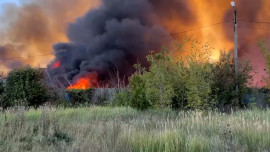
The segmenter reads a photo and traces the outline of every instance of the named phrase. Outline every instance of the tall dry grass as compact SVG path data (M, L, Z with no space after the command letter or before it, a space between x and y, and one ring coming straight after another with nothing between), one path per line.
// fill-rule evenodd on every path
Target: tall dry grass
M63 151L72 152L122 152L127 152L131 151L138 152L186 152L207 152L211 151L216 152L220 151L229 152L238 151L243 152L266 151L270 151L270 122L269 118L270 114L270 110L261 111L257 110L252 110L240 111L230 114L223 114L216 112L180 112L168 110L159 110L139 111L129 108L122 108L100 107L69 109L62 109L48 108L44 107L36 110L32 109L28 110L21 108L15 110L11 110L0 114L0 151L6 152L27 151L39 152L46 151L59 152Z

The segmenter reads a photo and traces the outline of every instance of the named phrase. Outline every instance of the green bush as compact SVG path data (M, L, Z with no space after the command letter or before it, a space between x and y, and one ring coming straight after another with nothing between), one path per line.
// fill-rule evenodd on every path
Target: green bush
M121 90L121 91L115 94L111 103L112 106L131 106L131 99L132 101L130 93L128 90Z
M187 103L186 108L197 109L203 109L201 110L209 109L213 108L215 106L216 102L211 96L212 90L211 91L212 80L210 76L211 74L212 66L209 64L205 64L193 62L194 63L189 63L189 67L187 68L186 69L186 77L184 83L186 90L184 93L187 99Z
M45 86L44 75L44 71L40 68L32 68L28 66L27 67L23 67L13 70L8 74L7 79L5 92L4 96L4 100L2 101L2 105L4 108L10 106L21 105L30 106L34 106L36 107L42 104L46 101L48 96L47 94L47 90Z
M147 56L147 59L151 66L150 67L148 71L144 73L145 82L146 88L146 98L151 104L151 105L155 106L159 108L168 107L170 107L172 103L172 99L175 95L174 88L174 84L178 81L174 78L175 74L175 67L170 59L168 55L168 52L166 48L163 48L160 53L157 53L151 52L151 54Z
M251 71L252 73L252 66L248 63L243 64L239 63L239 74L238 78L239 92L235 92L236 81L235 80L234 65L229 54L225 53L221 53L220 61L215 62L210 59L211 54L210 53L214 51L210 46L201 44L193 39L188 39L181 44L177 44L176 47L178 52L173 51L167 51L170 49L163 48L161 52L157 53L152 52L147 56L147 60L150 64L149 69L142 68L138 63L136 66L137 71L131 76L129 88L131 99L130 105L135 108L140 109L146 109L151 107L156 108L163 108L165 107L187 109L199 109L204 110L226 105L235 106L243 106L242 100L248 89L247 84L252 78ZM181 55L176 56L177 52Z
M93 89L89 88L91 89L75 89L67 90L67 93L70 99L70 101L71 105L75 106L84 105L90 104L91 99L93 94Z
M211 97L211 89L212 81L210 76L211 74L212 65L208 63L206 56L205 51L199 52L199 50L190 50L194 52L194 53L184 57L184 58L181 57L177 59L169 53L168 48L163 48L161 52L157 53L151 52L151 54L147 56L147 59L150 64L149 70L139 70L144 72L138 72L133 75L130 80L130 91L135 93L130 95L132 96L132 98L141 99L139 100L132 100L132 103L140 101L140 102L147 103L148 107L153 107L160 108L169 107L173 108L204 109L215 106L215 101ZM179 48L182 49L183 44L178 44ZM133 96L136 92L136 97Z
M213 66L214 61L210 57L215 50L207 44L200 44L196 39L188 38L184 43L180 44L179 50L181 54L176 64L178 65L179 73L179 77L183 83L185 89L181 93L185 100L184 108L193 109L199 109L203 110L210 109L216 106L217 102L212 96L212 91L211 87L213 83L213 81L211 77ZM182 101L177 101L180 102Z
M131 103L130 106L137 109L142 110L143 110L147 109L151 107L151 103L146 99L146 91L145 80L143 75L139 73L136 73L132 75L130 79L130 83L129 88L130 86Z
M215 62L212 72L212 76L213 82L214 82L212 86L213 96L215 96L218 101L220 107L221 106L234 106L232 107L238 106L242 107L244 106L243 102L243 98L246 93L248 93L249 89L247 86L248 83L252 81L252 77L251 73L253 70L253 68L251 64L247 62L248 63L239 63L238 78L238 86L239 90L240 91L236 92L236 88L235 73L234 63L230 54L225 54L227 53L222 52L219 60L216 64Z

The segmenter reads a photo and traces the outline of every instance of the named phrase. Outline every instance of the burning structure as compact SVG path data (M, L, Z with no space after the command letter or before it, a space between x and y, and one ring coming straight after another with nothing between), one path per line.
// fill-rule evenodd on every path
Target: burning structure
M147 66L144 57L152 50L160 50L161 46L165 45L174 40L181 40L183 37L182 31L190 31L199 41L207 42L215 48L211 57L216 60L219 55L219 50L232 50L233 46L233 24L227 21L232 21L233 17L233 11L228 1L204 0L192 0L188 1L180 0L93 0L80 0L76 1L70 0L63 1L47 0L30 0L20 6L8 5L4 7L4 14L1 18L5 19L8 24L6 25L3 40L0 45L0 60L6 70L18 66L25 64L38 65L44 65L48 64L48 72L52 75L60 82L69 89L76 88L87 88L105 84L114 76L124 80L134 71L133 66L137 61ZM269 20L268 6L270 6L270 2L266 0L259 0L255 2L251 0L239 0L235 2L238 7L240 27L239 36L239 54L240 58L250 60L257 67L259 74L255 75L255 79L260 80L265 64L262 56L258 48L256 48L256 41L261 37L269 40L269 31L263 30L267 25L259 22ZM43 56L50 53L52 44L54 57ZM196 30L191 30L203 26L209 27ZM42 55L39 59L30 56ZM19 56L22 58L13 59Z

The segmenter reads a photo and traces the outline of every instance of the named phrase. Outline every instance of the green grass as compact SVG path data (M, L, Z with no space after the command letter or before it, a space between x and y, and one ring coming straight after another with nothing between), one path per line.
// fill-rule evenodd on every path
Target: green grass
M21 109L7 111L6 113L0 113L0 152L34 151L73 152L122 152L127 152L131 151L138 152L172 152L176 151L185 152L197 152L240 151L244 152L265 151L270 151L270 110L262 111L257 110L249 111L240 111L227 115L219 113L213 112L204 113L200 112L179 112L166 109L162 110L137 111L131 108L94 107L90 108L64 109L46 108L25 110Z

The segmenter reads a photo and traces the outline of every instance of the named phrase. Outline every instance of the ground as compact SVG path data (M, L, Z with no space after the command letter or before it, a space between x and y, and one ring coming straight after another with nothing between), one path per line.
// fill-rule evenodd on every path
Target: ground
M191 112L173 111L168 109L158 110L138 111L131 108L98 107L84 108L76 108L60 109L44 107L45 108L26 110L22 108L15 109L0 113L0 152L11 151L27 151L74 152L122 152L127 152L132 151L137 152L168 152L181 151L196 152L241 151L245 152L264 151L270 151L270 110L247 110L224 114L216 112Z

